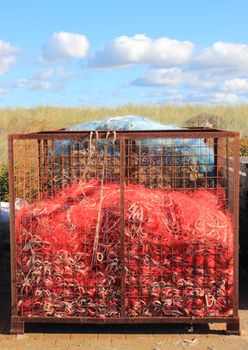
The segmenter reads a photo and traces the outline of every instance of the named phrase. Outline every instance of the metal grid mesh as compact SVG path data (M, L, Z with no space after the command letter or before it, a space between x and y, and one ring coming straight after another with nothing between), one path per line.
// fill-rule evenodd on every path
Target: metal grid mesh
M24 217L25 225L30 231L18 230L16 244L16 302L18 315L30 317L132 317L178 317L231 316L233 303L232 296L233 278L227 270L233 267L233 256L232 245L226 246L218 240L209 245L203 234L202 242L184 241L180 243L172 237L170 241L164 241L159 237L157 242L142 234L139 220L149 221L149 213L145 214L142 209L128 197L128 191L134 190L134 186L168 191L190 193L205 189L217 197L223 212L232 214L234 209L233 172L234 143L231 137L201 139L173 138L123 138L113 137L105 139L106 135L95 136L89 133L86 137L78 139L60 138L19 139L14 141L14 178L15 198L21 198L31 205L36 218L29 214ZM75 197L60 209L61 215L61 224L64 228L61 245L59 251L51 244L45 252L41 249L47 245L47 237L52 238L56 228L51 224L52 220L47 222L46 236L40 236L37 221L43 210L35 214L36 206L52 203L58 194L83 180L89 183L96 180L99 185L94 187L98 197L98 210L89 204L80 207L80 218L93 216L101 211L100 223L93 219L92 227L83 230L68 224L69 211L84 197ZM114 184L115 195L110 206L100 206L101 196L108 195L107 188L108 184ZM68 254L68 247L74 244L73 240L80 231L82 236L80 246L72 254ZM96 251L94 250L95 242L92 231L96 232L98 223L100 227ZM223 303L224 312L216 313L216 302ZM58 219L56 209L51 209L50 218ZM67 240L71 234L71 243ZM112 223L108 222L112 215Z
M232 268L232 247L227 247L218 240L208 243L208 237L203 236L201 241L195 243L190 240L179 243L172 236L178 232L175 227L171 227L172 237L170 241L163 240L163 233L153 240L141 231L139 232L139 223L129 222L125 227L125 303L127 316L132 317L175 317L192 316L196 317L211 316L217 317L221 315L215 308L217 302L228 306L229 312L221 314L231 316L233 277L227 272L228 268ZM196 140L190 142L191 146L188 149L188 140L183 138L178 146L178 140L166 139L166 146L163 139L149 140L126 140L126 183L137 183L152 188L161 188L182 191L197 191L203 188L219 197L219 203L224 211L231 212L233 208L232 175L233 169L229 167L233 160L232 140L225 138L207 139L201 144ZM149 221L149 214L146 218L144 213L140 207L138 213L144 221ZM174 225L173 218L167 217L167 225ZM131 210L127 206L125 210ZM175 214L171 210L171 215Z

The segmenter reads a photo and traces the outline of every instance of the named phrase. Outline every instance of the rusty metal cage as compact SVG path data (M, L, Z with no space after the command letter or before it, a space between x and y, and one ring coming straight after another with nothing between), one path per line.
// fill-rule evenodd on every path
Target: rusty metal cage
M59 131L9 135L9 179L10 197L12 300L11 333L24 332L24 324L32 322L61 323L214 323L225 323L229 333L239 334L238 297L238 249L239 133L214 129L192 128L179 130L157 131L84 131L77 132ZM201 224L202 216L207 220L215 214L206 208L212 200L215 204L222 221ZM197 220L190 224L193 209L201 213ZM16 199L21 199L22 208L15 208ZM184 230L180 212L189 217L184 220ZM194 198L194 208L190 206L189 198ZM80 236L81 241L77 245L73 239ZM214 236L210 240L206 232ZM198 239L194 238L197 231Z

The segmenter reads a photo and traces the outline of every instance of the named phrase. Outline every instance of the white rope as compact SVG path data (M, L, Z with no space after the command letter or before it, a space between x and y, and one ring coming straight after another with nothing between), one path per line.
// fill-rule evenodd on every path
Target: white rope
M103 160L102 175L101 181L100 194L98 212L98 216L97 220L95 236L93 248L92 258L91 265L92 268L95 263L96 263L97 253L99 238L100 225L101 215L102 206L103 196L103 188L104 180L105 166L107 151L107 146L106 148L108 138L110 133L110 131L108 131L106 135L105 143L104 148Z

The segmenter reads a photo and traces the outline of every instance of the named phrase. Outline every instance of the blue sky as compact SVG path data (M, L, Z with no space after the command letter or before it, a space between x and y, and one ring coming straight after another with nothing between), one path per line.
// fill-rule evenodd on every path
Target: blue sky
M94 106L107 105L112 106L128 103L157 104L169 103L176 104L198 103L215 104L235 104L248 102L248 0L211 0L207 1L187 0L168 0L83 1L77 0L65 1L59 0L37 2L33 1L1 1L0 8L0 108L21 106L30 107L40 105L69 106Z

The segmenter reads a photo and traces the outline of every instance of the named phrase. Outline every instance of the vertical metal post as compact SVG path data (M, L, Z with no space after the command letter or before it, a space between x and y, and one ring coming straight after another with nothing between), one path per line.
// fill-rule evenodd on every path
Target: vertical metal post
M49 172L48 155L48 141L46 138L43 142L43 162L44 174L43 172L44 179L42 189L42 190L44 194L44 189L48 194L49 197L50 195L49 176ZM43 195L42 196L43 198Z
M218 184L218 180L219 164L219 149L218 138L215 138L213 139L214 143L214 187L217 188Z
M126 295L125 288L125 228L124 207L125 203L124 202L125 179L125 139L121 139L120 142L120 215L121 235L120 239L121 259L121 316L125 318L125 293Z
M42 186L43 188L42 179L42 157L41 144L41 140L37 140L38 146L38 199L41 200L42 198Z
M229 191L230 177L230 171L229 166L230 168L229 154L230 148L229 146L230 138L226 138L225 141L226 142L225 155L226 162L225 167L226 172L225 177L224 188L226 196L225 209L229 209L230 211L230 195Z
M14 154L13 145L14 139L13 135L9 135L8 140L8 152L9 174L9 180L10 214L10 241L11 263L11 300L12 312L12 316L17 316L17 304L16 281L16 269L17 269L16 265L17 261L16 256L16 249L15 226L15 195L14 180L15 176L14 171Z
M233 301L234 317L238 316L239 298L239 165L239 151L240 147L239 134L237 133L234 137L234 151L233 180L233 211L234 241L233 245L234 267L234 282L233 297Z
M67 176L69 180L69 184L71 184L73 181L73 169L72 169L74 162L73 160L75 151L73 141L69 147L68 162L68 172Z

